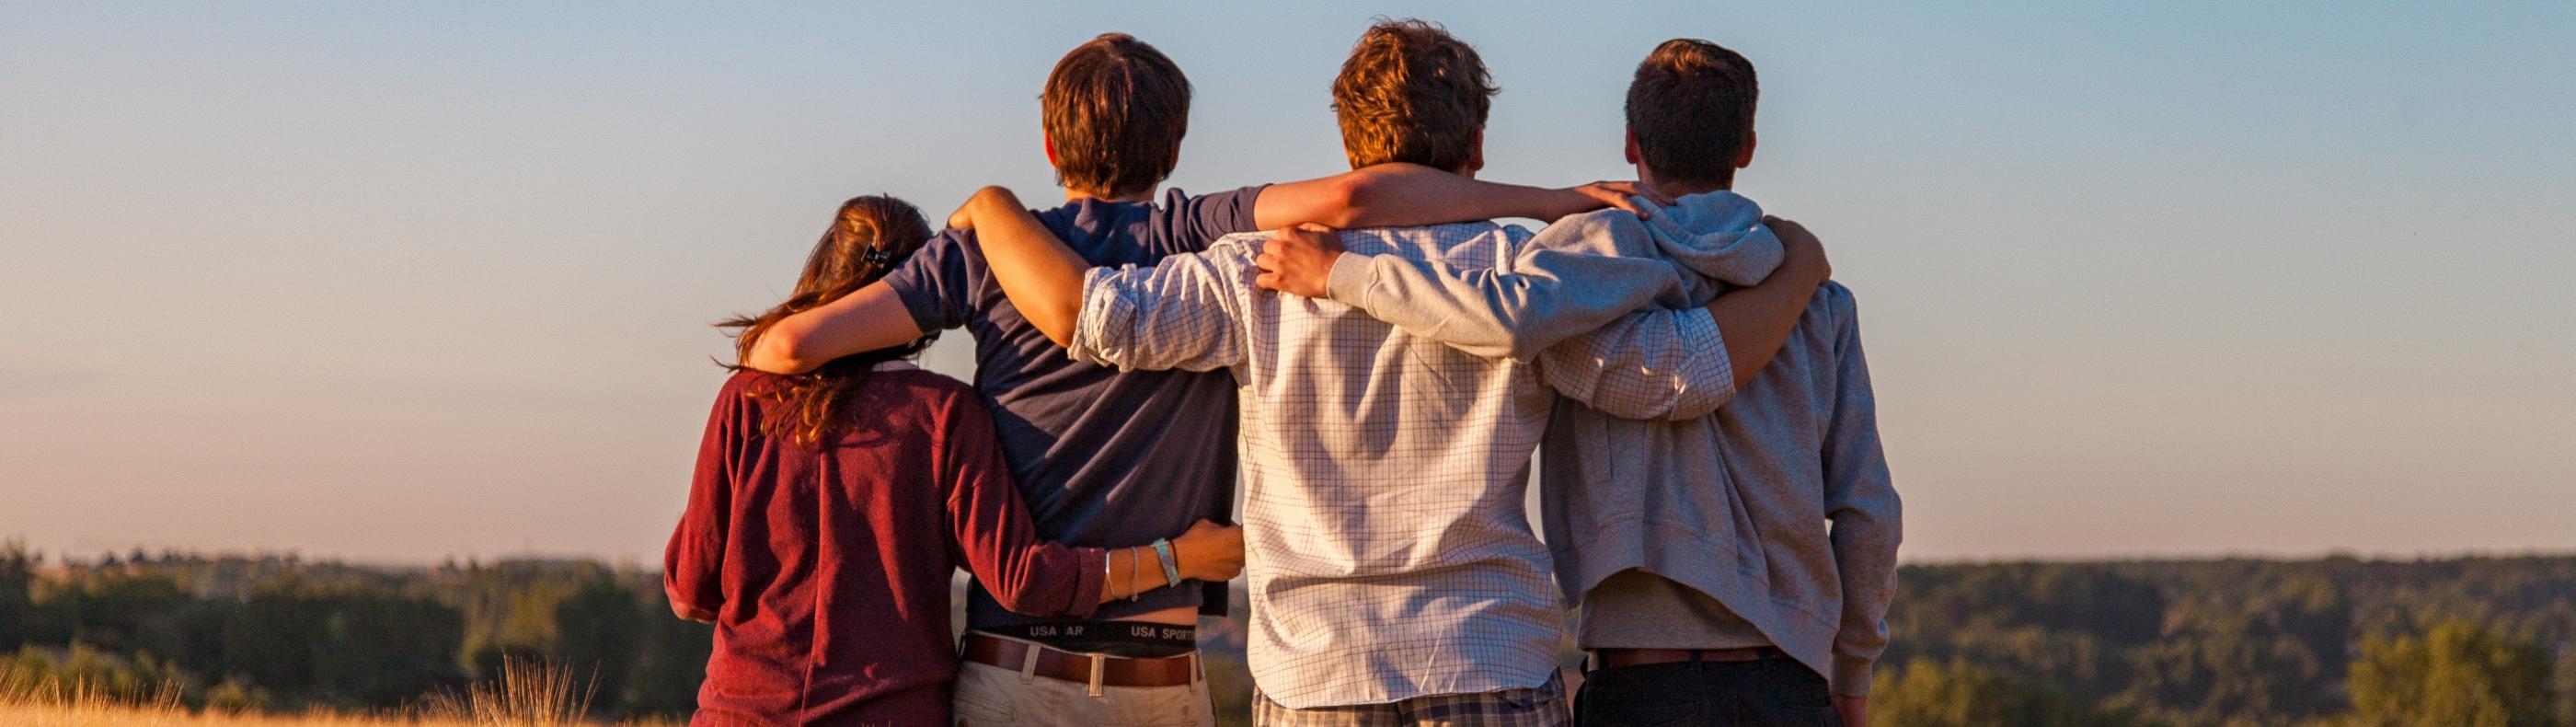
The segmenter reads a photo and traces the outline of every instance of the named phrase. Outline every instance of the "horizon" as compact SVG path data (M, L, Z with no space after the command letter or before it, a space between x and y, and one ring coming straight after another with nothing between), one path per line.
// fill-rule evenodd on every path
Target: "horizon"
M2576 381L2576 244L2575 56L2576 7L2387 8L2218 6L1715 10L1668 3L1624 13L1534 4L1333 3L1194 14L1062 6L698 8L203 6L14 5L0 9L1 309L15 313L15 342L0 354L0 536L49 553L271 549L351 562L428 562L508 551L654 564L678 514L727 341L709 322L776 302L839 199L892 192L939 220L976 186L1001 183L1042 205L1058 197L1038 143L1037 91L1057 55L1100 31L1129 31L1175 58L1197 89L1175 187L1201 193L1345 170L1324 89L1354 36L1376 14L1438 21L1480 50L1498 83L1482 179L1553 186L1634 176L1617 153L1627 72L1661 39L1700 36L1745 53L1764 77L1757 156L1738 188L1818 232L1861 305L1887 451L1906 509L1905 563L2431 556L2576 553ZM923 360L935 372L971 377L970 336L949 331Z

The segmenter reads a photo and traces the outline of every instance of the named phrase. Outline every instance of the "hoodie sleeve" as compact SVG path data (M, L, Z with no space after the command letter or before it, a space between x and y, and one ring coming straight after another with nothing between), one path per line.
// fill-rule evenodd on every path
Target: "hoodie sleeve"
M1893 485L1875 422L1874 398L1857 328L1856 307L1848 290L1829 283L1825 293L1836 324L1834 351L1835 380L1830 393L1831 416L1822 447L1826 516L1831 523L1830 540L1842 592L1839 630L1833 644L1832 690L1845 696L1866 696L1870 690L1872 668L1889 641L1885 617L1896 586L1897 552L1902 539L1900 498Z
M1518 245L1510 260L1493 268L1461 268L1435 261L1415 261L1392 255L1342 255L1329 274L1328 293L1331 300L1354 306L1413 335L1435 340L1472 355L1528 361L1548 347L1679 293L1679 278L1671 264L1644 254L1653 244L1645 227L1633 216L1616 211L1567 217Z

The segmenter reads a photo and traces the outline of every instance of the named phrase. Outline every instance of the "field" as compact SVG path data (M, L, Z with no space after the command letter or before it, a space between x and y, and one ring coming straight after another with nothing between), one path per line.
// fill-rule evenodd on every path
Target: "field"
M1916 564L1904 568L1872 704L1872 726L2108 727L2576 725L2576 555L2405 560L2320 559ZM541 725L687 719L710 644L706 627L670 617L655 573L585 561L512 561L387 568L271 557L206 557L167 553L52 561L0 547L0 725L391 724ZM1238 591L1231 617L1206 621L1201 635L1221 724L1245 721L1244 602Z
M348 713L321 709L292 714L186 707L177 688L164 689L156 697L134 700L83 685L31 684L0 673L0 685L15 685L0 690L0 724L16 727L564 727L588 723L587 705L592 695L576 686L571 671L512 661L506 664L494 682L473 684L463 693L429 695L407 707ZM623 723L640 727L669 723L655 720Z

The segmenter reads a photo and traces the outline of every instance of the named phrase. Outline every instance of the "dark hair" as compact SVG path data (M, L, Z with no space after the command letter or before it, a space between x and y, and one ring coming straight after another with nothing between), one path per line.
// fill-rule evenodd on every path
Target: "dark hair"
M1054 147L1058 183L1075 191L1114 197L1149 192L1173 171L1178 161L1178 147L1187 129L1192 87L1176 64L1152 46L1123 33L1106 33L1070 50L1053 68L1041 96L1043 128Z
M1687 183L1731 185L1736 162L1752 139L1759 84L1751 62L1738 53L1705 40L1676 38L1659 45L1637 68L1624 105L1628 127L1636 139L1644 165L1657 177Z
M832 301L875 281L923 245L933 233L917 207L889 195L853 197L841 205L835 218L810 255L790 297L759 315L735 317L715 325L736 331L736 362L725 368L743 370L739 362L749 357L758 338L785 317ZM910 358L935 339L935 333L908 344L834 359L810 373L783 377L751 394L779 402L783 406L763 423L766 434L809 446L836 432L848 419L847 405L875 363Z
M1380 19L1362 34L1332 85L1333 106L1352 168L1392 162L1411 162L1445 170L1458 170L1470 162L1477 139L1487 121L1492 96L1497 92L1477 51L1437 25L1417 19Z

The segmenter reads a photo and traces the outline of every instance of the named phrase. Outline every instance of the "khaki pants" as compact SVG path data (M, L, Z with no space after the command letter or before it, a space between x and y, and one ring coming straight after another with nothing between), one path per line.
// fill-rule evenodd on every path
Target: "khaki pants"
M1060 725L1068 727L1214 727L1214 715L1203 675L1192 685L1161 687L1100 687L1100 696L1091 696L1089 684L1058 680L975 662L962 662L955 686L953 710L957 727L986 727L996 725Z

